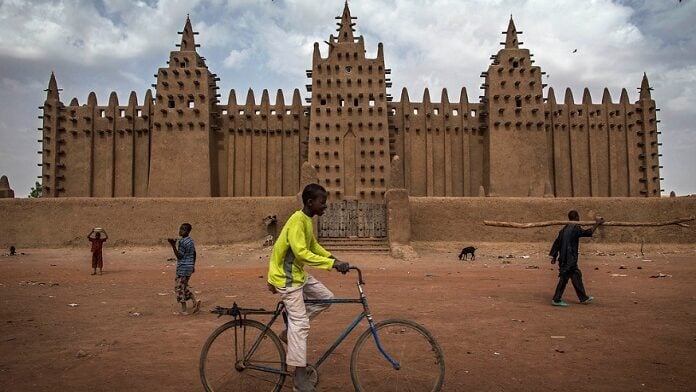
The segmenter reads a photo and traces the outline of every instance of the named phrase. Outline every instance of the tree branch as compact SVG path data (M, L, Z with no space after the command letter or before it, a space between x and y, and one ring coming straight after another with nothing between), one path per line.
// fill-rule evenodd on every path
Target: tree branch
M519 228L527 228L542 227L558 225L564 225L573 223L585 226L594 225L595 221L548 221L524 223L499 221L492 221L484 220L484 224L488 226ZM611 221L607 221L601 226L657 226L678 225L684 227L690 227L682 222L692 221L696 219L693 215L689 217L676 219L667 221L655 222L633 222Z

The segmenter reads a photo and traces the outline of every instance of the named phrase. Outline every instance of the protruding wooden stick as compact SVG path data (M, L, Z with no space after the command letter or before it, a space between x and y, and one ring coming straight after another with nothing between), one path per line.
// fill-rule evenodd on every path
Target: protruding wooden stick
M594 225L595 221L548 221L524 223L497 221L492 221L484 220L484 224L489 226L519 228L527 228L542 227L558 225L564 225L574 223L585 226ZM655 222L633 222L611 221L607 221L601 226L657 226L678 225L684 227L689 227L685 222L692 221L696 219L693 215L689 217L676 219L667 221Z

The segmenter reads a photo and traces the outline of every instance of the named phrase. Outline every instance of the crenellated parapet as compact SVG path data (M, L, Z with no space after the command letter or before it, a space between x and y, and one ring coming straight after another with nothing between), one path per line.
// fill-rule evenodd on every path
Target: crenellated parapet
M589 90L585 88L581 103L576 103L570 89L566 89L563 104L557 103L554 90L550 87L545 109L548 150L551 154L551 185L557 197L616 197L659 196L659 163L650 160L658 158L657 134L654 101L645 97L634 103L630 103L627 91L623 88L618 102L613 100L608 89L604 89L601 102L593 103ZM653 189L648 188L652 181Z
M238 103L235 90L230 91L227 104L218 106L218 110L221 114L220 123L221 132L216 135L217 152L220 160L218 164L221 196L293 196L299 191L301 162L306 160L306 144L309 120L309 107L303 106L298 89L293 92L291 104L286 105L282 90L277 91L274 104L270 104L270 98L267 89L262 92L261 101L257 104L253 90L248 91L244 102Z
M412 196L476 196L483 179L482 162L484 152L482 146L484 132L481 120L482 104L469 102L466 89L462 87L458 102L450 102L447 90L442 90L439 102L432 102L428 88L424 90L421 101L411 102L407 89L403 88L399 101L389 103L390 129L390 138L392 146L392 154L400 156L405 180L405 185Z
M102 106L98 104L96 94L90 93L85 105L80 106L77 98L73 98L67 107L60 100L55 75L52 74L49 83L47 99L43 106L42 149L42 183L43 195L50 197L66 196L85 197L143 196L147 183L147 162L149 162L149 119L151 115L151 94L147 91L144 105L138 105L135 93L131 93L128 105L120 106L117 93L111 93L108 103Z

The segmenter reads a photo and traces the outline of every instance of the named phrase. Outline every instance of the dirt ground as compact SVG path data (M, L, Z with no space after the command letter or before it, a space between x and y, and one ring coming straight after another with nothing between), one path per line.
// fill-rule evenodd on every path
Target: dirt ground
M336 254L340 258L362 267L366 282L365 290L376 320L396 317L412 319L426 326L440 343L446 359L445 391L556 391L568 389L590 391L675 391L696 390L693 372L696 361L696 246L649 245L641 256L640 245L581 245L581 265L588 293L596 297L591 305L579 305L570 284L564 298L572 306L558 309L549 303L558 276L545 255L549 244L478 244L476 262L456 260L461 244L423 243L413 245L419 256L408 261L363 254ZM278 299L264 289L269 249L252 245L198 246L199 261L191 282L206 310L192 316L178 315L173 291L174 265L168 247L113 248L106 244L104 274L91 277L89 247L58 249L19 249L22 255L0 257L0 391L202 391L197 368L200 350L207 336L227 319L219 319L206 311L215 305L231 305L234 300L242 306L272 308ZM359 310L355 305L335 305L313 322L309 345L310 360L318 357ZM349 370L350 355L357 332L319 369L319 391L352 391ZM355 276L315 270L314 274L340 297L355 296Z

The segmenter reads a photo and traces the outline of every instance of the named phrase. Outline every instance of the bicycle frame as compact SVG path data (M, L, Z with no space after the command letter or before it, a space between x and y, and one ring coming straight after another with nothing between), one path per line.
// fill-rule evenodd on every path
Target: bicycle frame
M362 287L363 283L361 270L355 267L350 268L357 270L359 276L357 286L361 298L347 299L309 299L305 300L305 304L343 304L347 303L362 304L363 310L346 328L333 343L315 363L310 365L318 369L321 365L352 332L363 319L367 319L375 343L379 351L395 370L400 369L400 364L391 357L383 348L380 342L368 304ZM255 365L247 363L248 359L255 351L258 347L262 339L268 332L278 317L281 315L284 308L284 304L281 300L276 306L275 311L268 311L261 309L240 309L245 319L247 314L263 314L272 316L269 322L265 325L265 329L263 335L259 336L245 356L244 362L246 367L255 369L266 372L281 374L292 376L292 373L262 366Z

